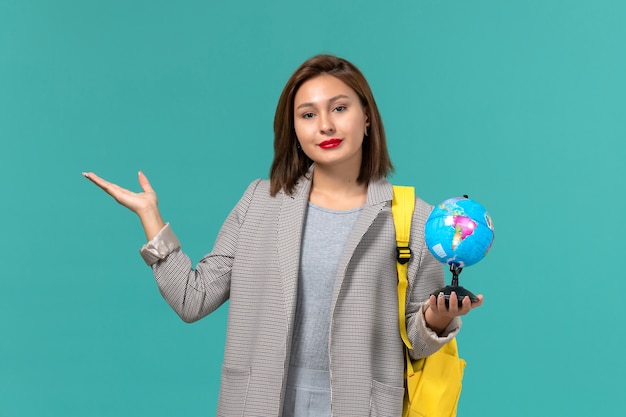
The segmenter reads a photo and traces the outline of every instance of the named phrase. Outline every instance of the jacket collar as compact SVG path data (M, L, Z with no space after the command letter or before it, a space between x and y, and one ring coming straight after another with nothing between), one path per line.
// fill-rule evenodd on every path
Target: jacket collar
M387 179L383 178L381 179L369 181L366 200L366 205L372 206L387 202L391 202L393 198L393 190L392 186ZM298 200L303 199L308 203L308 200L312 183L314 164L309 169L306 174L302 176L295 186L293 195L291 197L286 195L286 197Z

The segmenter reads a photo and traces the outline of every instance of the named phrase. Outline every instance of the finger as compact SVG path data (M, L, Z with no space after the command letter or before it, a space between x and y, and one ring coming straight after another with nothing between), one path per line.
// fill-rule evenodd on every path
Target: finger
M471 308L473 308L480 307L483 303L484 298L483 295L479 294L478 296L477 294L478 301L476 302L472 302L471 304Z
M132 192L119 186L118 185L105 180L92 172L88 173L83 173L84 176L95 184L118 201L123 195L132 194Z
M432 310L436 312L438 311L437 302L437 297L434 295L430 295L429 300L429 308L434 309Z
M92 172L83 172L83 176L101 188L105 189L107 187L111 186L112 184Z
M458 315L459 306L458 303L458 297L455 291L450 292L449 301L449 305L448 309L449 313L455 316Z
M95 173L91 172L82 172L82 175L89 180L95 183L96 182L100 179L99 178Z
M138 171L138 179L141 187L144 192L154 192L154 191L148 179L142 171Z
M463 315L466 314L471 310L472 306L471 300L469 296L465 296L461 302L461 306L459 309L459 315Z
M446 300L445 294L443 292L439 292L438 296L437 297L437 303L438 311L442 312L446 312L447 311Z

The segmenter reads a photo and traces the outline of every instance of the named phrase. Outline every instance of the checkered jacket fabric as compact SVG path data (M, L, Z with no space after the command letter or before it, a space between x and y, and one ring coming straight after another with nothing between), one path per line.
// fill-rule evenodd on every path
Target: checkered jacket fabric
M245 416L281 416L295 314L301 239L311 182L306 175L299 182L292 196L281 192L271 198L267 179L252 182L221 228L212 251L193 268L191 260L179 248L165 254L152 266L161 294L184 321L191 322L208 315L229 299L227 335L217 415L226 417ZM332 300L329 336L332 416L401 416L403 400L404 357L397 316L396 240L391 210L392 186L386 179L369 183L366 203L347 242L339 264ZM457 334L461 320L455 319L440 338L425 326L423 315L424 303L430 293L443 286L443 269L426 248L423 235L424 225L432 207L416 197L410 244L413 254L409 267L409 285L406 310L408 334L414 348L412 353L416 358L429 355ZM172 242L161 242L156 246L167 247Z

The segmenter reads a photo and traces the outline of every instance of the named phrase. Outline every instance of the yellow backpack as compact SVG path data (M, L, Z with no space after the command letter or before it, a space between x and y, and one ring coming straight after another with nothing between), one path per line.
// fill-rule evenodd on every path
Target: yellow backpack
M396 232L398 259L397 265L398 273L398 306L400 330L405 346L406 364L407 368L405 378L405 394L403 412L403 417L455 417L461 390L463 374L466 362L459 357L456 339L452 340L428 357L416 360L412 360L409 355L409 351L412 347L408 339L406 328L405 314L408 264L411 254L409 247L410 229L415 202L414 187L394 186L394 195L392 203L392 211Z

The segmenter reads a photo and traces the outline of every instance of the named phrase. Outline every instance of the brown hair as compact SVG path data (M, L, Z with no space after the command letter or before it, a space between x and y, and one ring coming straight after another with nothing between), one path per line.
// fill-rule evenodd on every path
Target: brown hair
M307 172L313 161L299 148L294 125L294 98L301 85L308 80L323 74L328 74L342 81L356 92L368 117L369 123L369 135L364 139L362 147L363 156L359 176L356 180L362 184L374 179L384 178L394 170L387 150L385 134L381 117L371 90L364 76L353 64L346 60L335 56L322 54L313 57L304 62L292 75L285 85L278 102L274 120L274 158L270 172L271 185L270 192L273 197L281 190L288 194L292 194L297 181Z

